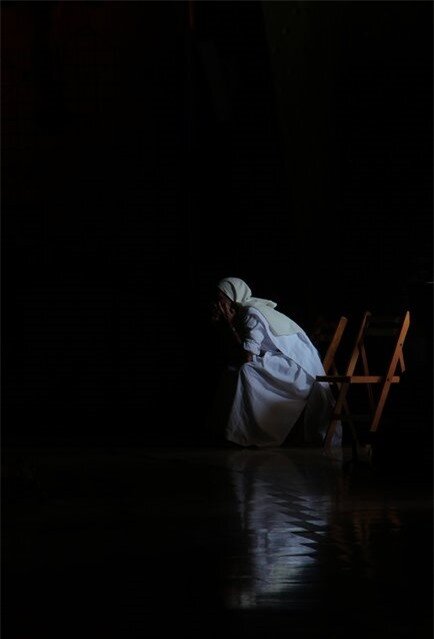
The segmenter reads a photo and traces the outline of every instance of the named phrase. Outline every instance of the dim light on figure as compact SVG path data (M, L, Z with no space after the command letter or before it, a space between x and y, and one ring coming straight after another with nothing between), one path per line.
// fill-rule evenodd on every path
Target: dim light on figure
M213 319L226 325L238 343L239 357L238 366L230 366L230 372L235 378L235 388L225 426L225 436L227 440L242 446L274 447L282 445L298 420L302 417L303 443L322 446L327 425L334 403L334 399L329 384L316 382L316 377L325 373L317 350L301 327L288 317L276 310L276 302L253 297L250 289L244 281L238 278L228 277L218 283ZM337 429L332 446L341 445L341 431Z

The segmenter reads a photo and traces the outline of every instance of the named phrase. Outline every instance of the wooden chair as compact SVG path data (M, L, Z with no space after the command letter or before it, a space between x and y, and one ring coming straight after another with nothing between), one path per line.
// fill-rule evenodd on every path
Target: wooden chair
M365 385L367 390L369 432L376 432L382 416L391 385L400 382L401 376L405 369L403 347L410 324L410 314L407 310L402 317L396 318L377 317L366 311L362 318L344 375L330 374L316 377L317 381L328 382L334 385L336 392L336 403L327 432L324 445L326 450L330 449L332 438L339 420L354 417L348 407L347 400L347 395L350 388L353 384ZM381 373L374 375L370 373L368 361L368 350L372 361L376 357L376 367L380 367ZM379 388L375 396L373 388L376 384ZM356 372L357 365L362 368L362 372ZM372 337L376 341L374 353ZM353 438L357 439L357 435L353 428ZM387 356L386 351L389 346L389 351Z

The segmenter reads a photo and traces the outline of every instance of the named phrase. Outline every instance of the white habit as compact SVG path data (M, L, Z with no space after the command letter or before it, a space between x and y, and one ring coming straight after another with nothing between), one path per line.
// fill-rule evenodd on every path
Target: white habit
M288 335L276 335L271 331L269 323L264 314L252 306L247 306L245 310L244 324L245 332L243 348L253 354L253 361L243 364L239 370L234 399L230 411L225 435L228 440L243 446L257 446L261 447L278 446L283 443L303 411L304 439L305 443L321 445L323 441L334 400L329 384L315 382L315 376L325 374L318 352L303 330L297 327L298 331ZM341 434L338 428L333 445L339 445Z

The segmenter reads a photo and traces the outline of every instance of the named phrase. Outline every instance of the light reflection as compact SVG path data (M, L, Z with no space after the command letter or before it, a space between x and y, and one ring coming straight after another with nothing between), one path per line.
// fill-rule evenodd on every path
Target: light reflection
M378 538L400 530L401 524L398 509L376 494L370 502L361 495L353 495L351 483L341 472L335 473L331 466L321 468L307 456L292 455L290 450L271 449L267 451L236 451L228 457L228 465L237 502L243 547L238 556L230 558L229 581L226 591L226 606L234 608L248 608L285 605L304 590L314 587L320 580L328 580L339 572L344 573L349 570L363 577L374 578L377 564L376 547Z
M312 485L302 468L298 467L288 452L273 450L266 451L238 451L229 457L229 464L242 528L248 544L247 555L232 577L238 582L227 589L228 607L246 608L255 607L266 601L268 606L274 602L268 598L293 588L300 588L304 573L315 565L317 548L317 528L328 526L328 516L331 500L326 496L312 494Z

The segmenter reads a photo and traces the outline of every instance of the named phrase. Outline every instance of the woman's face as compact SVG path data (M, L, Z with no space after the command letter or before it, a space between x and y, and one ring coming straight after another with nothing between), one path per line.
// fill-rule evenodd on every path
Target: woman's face
M223 291L218 290L217 295L215 301L212 306L212 318L214 321L227 320L231 320L235 313L236 308L235 305L229 297L222 292Z

